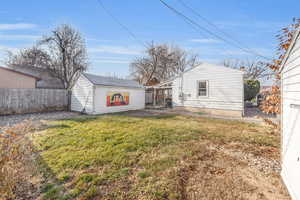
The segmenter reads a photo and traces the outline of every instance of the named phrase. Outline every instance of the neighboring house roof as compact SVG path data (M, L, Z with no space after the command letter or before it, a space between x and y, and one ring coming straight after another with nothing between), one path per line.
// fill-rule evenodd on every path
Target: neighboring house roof
M281 72L283 70L286 63L295 45L298 40L299 38L300 40L300 28L298 28L298 29L295 33L292 40L290 45L286 53L285 54L284 58L280 66L280 70L279 71Z
M34 67L26 66L14 66L13 69L14 70L22 73L29 74L31 75L39 78L39 80L37 83L37 88L60 89L63 89L64 87L64 86L60 79L59 79L55 77L46 69Z
M5 70L19 74L33 78L37 80L41 80L39 77L31 75L32 74L29 74L18 71L5 67L2 67L0 66L1 69Z
M124 87L137 88L144 88L143 85L140 84L136 81L132 80L115 78L111 77L108 77L96 75L85 73L82 74L89 80L89 81L95 85L112 86Z

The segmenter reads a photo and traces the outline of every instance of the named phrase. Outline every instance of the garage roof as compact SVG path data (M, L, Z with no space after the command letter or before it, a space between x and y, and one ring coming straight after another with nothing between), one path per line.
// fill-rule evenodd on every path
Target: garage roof
M125 79L121 79L112 77L108 77L96 75L85 73L82 74L89 80L89 81L95 85L112 86L124 87L135 88L144 88L143 85L139 84L137 81Z

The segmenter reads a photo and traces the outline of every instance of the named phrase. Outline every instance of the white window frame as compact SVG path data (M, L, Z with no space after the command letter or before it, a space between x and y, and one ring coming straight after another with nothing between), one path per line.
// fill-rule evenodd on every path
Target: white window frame
M205 98L209 97L209 81L207 80L198 80L197 83L197 93L196 93L198 98ZM206 95L204 96L205 95L201 96L199 94L199 86L200 82L205 82L206 84Z

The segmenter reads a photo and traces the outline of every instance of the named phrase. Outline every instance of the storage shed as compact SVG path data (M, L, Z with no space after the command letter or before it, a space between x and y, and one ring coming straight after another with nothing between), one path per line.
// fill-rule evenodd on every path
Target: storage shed
M181 109L198 112L203 112L218 115L241 117L244 111L244 72L239 70L213 64L203 63L184 72L180 75L170 80L155 86L148 87L147 91L154 90L154 104L157 104L161 102L167 102L160 97L172 98L172 106L177 109ZM153 102L149 100L148 102Z
M115 78L111 77L107 77L83 73L79 78L75 84L72 90L71 105L71 110L80 112L84 112L90 114L99 114L125 111L132 110L144 109L145 105L145 91L144 87L137 82L132 80L120 79Z
M281 66L281 86L282 106L281 108L282 112L281 116L282 154L282 170L281 174L284 181L293 199L300 199L300 189L299 191L300 183L300 29L295 34L288 50L285 56Z

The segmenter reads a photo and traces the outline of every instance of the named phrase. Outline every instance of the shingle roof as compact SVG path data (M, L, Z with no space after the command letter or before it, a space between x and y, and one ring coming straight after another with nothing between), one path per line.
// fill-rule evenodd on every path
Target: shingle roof
M115 78L111 77L108 77L96 75L85 73L83 73L84 76L95 85L112 86L124 87L135 88L144 88L143 85L140 84L136 81L132 80Z
M4 67L2 67L0 66L1 69L5 70L19 74L30 77L37 79L35 80L40 80L40 78L36 76L26 73L21 72L10 68Z

